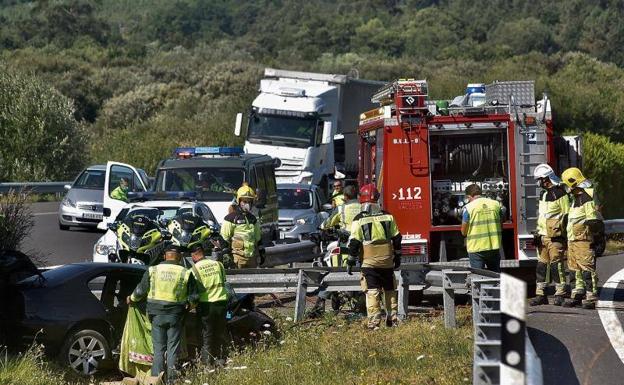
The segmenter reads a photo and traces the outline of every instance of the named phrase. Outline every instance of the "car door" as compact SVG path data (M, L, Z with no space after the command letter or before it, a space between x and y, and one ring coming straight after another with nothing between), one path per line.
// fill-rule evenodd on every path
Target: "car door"
M104 230L108 227L108 224L113 222L119 213L125 206L126 202L112 198L111 194L114 189L118 187L121 178L126 178L129 183L129 192L142 192L147 191L147 187L138 170L132 166L127 164L117 162L109 161L106 168L103 203L103 220L98 224L98 228Z

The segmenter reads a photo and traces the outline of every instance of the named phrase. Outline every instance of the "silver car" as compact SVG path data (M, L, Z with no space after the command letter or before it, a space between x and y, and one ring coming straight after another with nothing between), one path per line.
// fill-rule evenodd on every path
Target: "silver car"
M102 221L104 188L106 169L106 165L94 165L87 168L79 174L72 185L65 185L67 192L60 205L58 214L59 228L62 230L68 230L71 226L90 228L96 228L97 224ZM138 170L147 185L148 181L148 177L143 170Z
M319 187L315 185L305 184L277 184L279 216L280 239L309 239L310 234L318 231L319 225L330 215L323 210L323 202L321 196L321 191Z

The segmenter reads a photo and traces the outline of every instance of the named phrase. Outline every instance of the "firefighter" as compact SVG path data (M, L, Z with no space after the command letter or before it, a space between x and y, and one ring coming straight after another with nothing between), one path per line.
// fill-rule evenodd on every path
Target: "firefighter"
M401 262L401 235L393 216L381 210L378 202L379 194L374 184L366 184L360 190L360 202L362 206L362 212L355 217L352 224L349 242L348 272L356 264L356 260L361 259L361 284L366 296L368 323L368 328L373 330L378 329L382 319L381 300L382 292L386 313L386 326L398 326L398 313L397 286L393 270L399 267Z
M151 267L147 270L138 286L127 300L128 304L138 302L147 297L147 312L152 328L152 339L154 354L151 372L152 376L161 376L165 368L165 351L166 353L166 373L167 381L171 382L175 381L177 374L175 367L181 343L181 337L185 312L196 302L195 283L189 271L179 264L181 257L179 246L171 244L165 249L165 260L159 264Z
M500 249L502 245L502 227L503 213L501 204L497 201L486 197L481 196L482 192L481 187L476 184L471 184L466 188L465 193L468 198L469 202L464 208L461 230L462 235L466 237L466 246L471 267L482 269L486 267L489 271L500 272Z
M260 259L260 264L263 264L265 259L264 248L262 244L260 225L257 219L251 212L256 196L254 191L246 182L237 190L236 197L236 203L231 206L231 211L224 219L220 233L224 240L230 244L233 256L233 261L237 268L254 268L258 266L258 256Z
M202 338L201 359L204 364L211 366L224 366L226 342L225 337L227 332L226 327L226 316L228 295L225 286L226 279L224 267L222 263L210 257L205 259L203 246L199 243L191 251L191 255L195 264L192 271L197 283L197 288L199 295L199 301L198 310L200 327Z
M334 189L332 192L330 199L331 203L334 208L339 206L343 204L345 200L344 198L343 191L343 185L342 181L338 180L336 180L333 184Z
M563 263L563 258L566 242L566 225L569 206L569 197L559 178L555 174L552 168L547 164L539 164L534 171L534 176L542 190L539 201L537 227L534 233L534 243L538 251L538 261L536 269L536 297L530 301L531 307L549 303L545 291L546 287L552 279L555 283L555 290L554 305L561 306L564 302L564 297L566 293L565 284L565 271Z
M596 272L595 258L604 251L604 223L601 215L596 207L596 203L593 197L594 192L592 188L581 188L586 179L578 168L569 168L564 171L561 178L568 188L572 198L568 216L567 230L568 250L568 266L574 277L574 285L570 298L563 303L566 308L581 305L586 309L594 309L597 296L597 290L598 278Z
M333 214L321 224L321 230L331 230L337 228L344 234L349 234L353 220L362 210L361 205L357 198L355 187L350 185L345 187L343 195L346 201L335 209ZM338 295L338 293L330 293L326 291L324 286L321 285L317 296L317 300L310 312L310 316L317 316L323 313L325 308L325 301L333 295ZM342 254L332 254L330 261L331 267L342 267L346 266L347 260L342 258ZM340 240L341 234L339 234L339 247L341 242Z

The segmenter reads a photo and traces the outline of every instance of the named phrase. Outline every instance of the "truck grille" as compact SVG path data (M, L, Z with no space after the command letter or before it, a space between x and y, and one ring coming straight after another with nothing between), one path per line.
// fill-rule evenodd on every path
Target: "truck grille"
M295 178L299 176L303 167L304 159L290 159L280 158L281 162L281 166L276 170L276 177L280 177Z

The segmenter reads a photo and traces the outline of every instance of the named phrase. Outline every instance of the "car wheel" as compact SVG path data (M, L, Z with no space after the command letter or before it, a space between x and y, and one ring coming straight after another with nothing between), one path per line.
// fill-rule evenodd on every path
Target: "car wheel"
M77 373L84 376L90 376L96 373L100 369L102 362L110 357L110 350L109 345L104 336L95 330L86 329L72 333L65 342L60 355L61 362L70 366Z
M59 222L59 229L63 231L65 231L69 230L70 226L64 225Z

